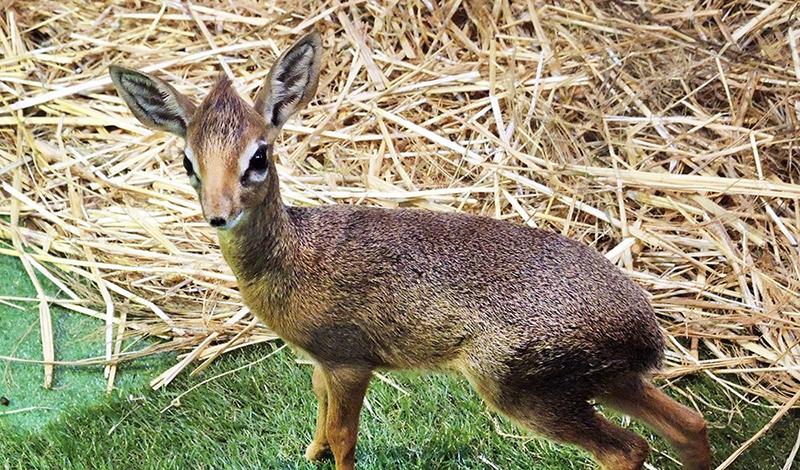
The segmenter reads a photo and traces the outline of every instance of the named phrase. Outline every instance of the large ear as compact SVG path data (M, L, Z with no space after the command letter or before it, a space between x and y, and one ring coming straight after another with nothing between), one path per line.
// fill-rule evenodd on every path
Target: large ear
M321 37L316 30L303 37L290 48L283 53L273 66L255 100L255 109L260 112L271 126L270 132L272 139L288 118L309 103L316 92L320 71L322 52Z
M189 98L181 94L170 85L159 78L128 68L112 65L109 70L112 81L119 94L124 100L138 120L148 127L158 130L164 130L185 138L189 121L195 110L195 106Z

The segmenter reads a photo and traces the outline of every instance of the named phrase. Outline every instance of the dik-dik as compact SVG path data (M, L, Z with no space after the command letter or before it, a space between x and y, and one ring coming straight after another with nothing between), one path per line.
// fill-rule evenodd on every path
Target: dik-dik
M313 31L283 53L273 66L253 105L239 97L228 79L222 76L199 106L159 78L115 65L109 69L114 85L135 116L148 127L173 133L185 139L183 164L198 194L206 221L217 229L223 255L235 274L246 306L284 340L314 359L313 389L319 403L315 435L305 454L312 461L332 452L337 469L353 469L360 410L373 370L385 368L454 371L462 373L489 405L546 438L583 447L606 469L639 469L648 455L648 445L643 438L610 422L594 409L595 401L642 420L672 444L687 469L709 469L710 454L704 419L650 385L645 377L660 365L664 340L645 292L592 248L556 234L485 217L407 209L384 209L354 206L294 207L283 204L273 154L275 140L286 121L313 98L318 84L322 51L320 35Z

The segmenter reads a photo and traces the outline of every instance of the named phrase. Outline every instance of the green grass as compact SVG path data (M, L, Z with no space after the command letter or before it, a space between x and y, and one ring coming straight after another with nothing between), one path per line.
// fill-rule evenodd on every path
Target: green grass
M0 406L0 413L32 407L41 407L34 412L18 413L0 417L1 421L9 426L38 429L59 416L64 409L91 403L105 395L106 381L103 376L102 367L55 367L53 390L43 389L44 375L43 366L0 361L0 394L9 400L9 407ZM63 361L101 356L103 352L102 322L51 305L56 359ZM42 360L42 352L37 303L18 303L22 310L0 303L0 355L29 359ZM0 256L0 296L10 296L36 298L36 292L23 269L21 262L16 258ZM170 358L163 357L134 364L127 364L120 369L115 383L120 394L129 389L142 386L152 377L155 366L165 367ZM48 295L58 296L58 289L45 279L39 278Z
M312 435L316 403L310 387L310 367L296 364L288 348L255 365L204 384L180 399L180 406L161 412L176 396L203 380L251 363L274 351L277 344L250 348L221 358L200 377L180 376L167 390L151 391L142 382L162 371L164 363L138 369L124 368L121 375L132 382L142 381L108 397L103 394L104 384L100 370L58 370L56 391L41 390L41 366L13 365L13 384L0 383L0 396L9 392L13 407L45 403L63 410L51 412L33 427L10 416L0 418L0 469L166 469L333 468L330 463L320 467L304 462L303 452ZM360 469L449 468L555 469L590 468L593 464L583 452L539 439L506 438L497 433L523 434L506 420L488 411L462 378L391 372L392 377L409 395L375 379L367 396L370 407L363 410L357 457ZM711 424L712 445L718 463L771 418L771 411L750 407L733 416L708 408L702 410ZM760 469L781 468L797 436L800 413L791 412L737 462L733 468ZM714 405L728 408L729 402L709 380L696 379L682 383ZM660 468L679 468L661 453L668 451L665 444L637 426L654 447L650 462ZM96 329L96 324L70 326L66 319L59 319L62 343ZM30 316L22 328L0 318L0 327L27 331L36 316ZM17 350L17 355L40 355L33 343L30 350ZM35 323L28 336L39 338Z
M310 367L297 365L292 354L285 349L257 365L205 384L182 398L180 406L161 413L178 394L202 379L182 377L166 391L155 392L142 388L129 397L108 397L91 406L71 408L63 417L34 432L15 429L0 420L0 460L9 468L117 468L317 468L303 461L302 454L312 435L315 403L310 387ZM505 469L539 468L546 469L586 468L592 464L583 452L539 440L504 438L495 431L519 433L510 423L488 411L463 380L447 376L395 373L391 376L411 394L407 395L376 379L367 395L372 411L364 409L357 457L361 469L404 468L489 468L488 462ZM781 468L798 432L798 412L784 418L769 434L744 455L733 468L765 469ZM711 424L712 443L718 462L769 420L770 414L752 407L729 423L727 414L704 410ZM271 347L255 348L226 357L207 371L205 378L251 363L271 351ZM666 450L665 444L646 433L655 450L650 461L660 468L679 468L659 453ZM708 381L695 379L689 386L709 399L721 398Z

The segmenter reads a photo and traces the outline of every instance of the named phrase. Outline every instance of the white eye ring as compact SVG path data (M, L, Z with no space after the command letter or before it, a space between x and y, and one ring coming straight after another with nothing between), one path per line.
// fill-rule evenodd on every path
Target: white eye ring
M262 140L256 140L250 144L240 158L240 180L243 185L249 185L262 183L266 180L269 169L266 160L269 156L269 144ZM254 161L258 157L264 160L258 163L257 167L253 167Z
M249 167L251 158L263 142L262 140L256 139L251 142L244 150L240 156L239 161L239 174L240 178L244 177Z
M251 172L247 173L247 180L252 183L260 183L266 180L267 171L265 170L262 172Z
M192 165L192 166L194 170L195 174L199 168L198 162L193 152L189 146L188 145L183 148L184 154Z
M197 160L188 145L183 148L184 156L191 166L191 171L189 175L189 180L191 185L196 188L200 185L200 180L198 172L199 170L199 166Z

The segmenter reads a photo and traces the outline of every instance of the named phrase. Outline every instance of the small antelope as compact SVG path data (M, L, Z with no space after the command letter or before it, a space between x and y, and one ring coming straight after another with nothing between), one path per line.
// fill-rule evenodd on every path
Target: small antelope
M642 469L649 445L639 436L612 423L594 409L595 401L645 422L673 445L687 470L709 469L710 453L705 422L700 415L674 401L646 381L649 373L660 366L664 340L645 292L596 251L580 243L549 232L484 217L406 209L384 209L354 206L296 207L283 205L273 156L274 143L283 124L314 97L320 73L322 50L320 34L313 31L284 52L273 66L252 106L241 98L223 75L199 106L159 78L116 65L109 68L114 85L135 116L148 127L173 133L185 139L183 164L198 194L206 221L217 229L222 252L237 278L243 300L252 312L289 344L307 353L315 363L311 384L319 403L314 436L305 457L317 461L332 452L338 470L354 469L357 430L363 399L373 371L380 368L455 371L463 374L488 404L526 427L550 439L583 447L606 469Z

